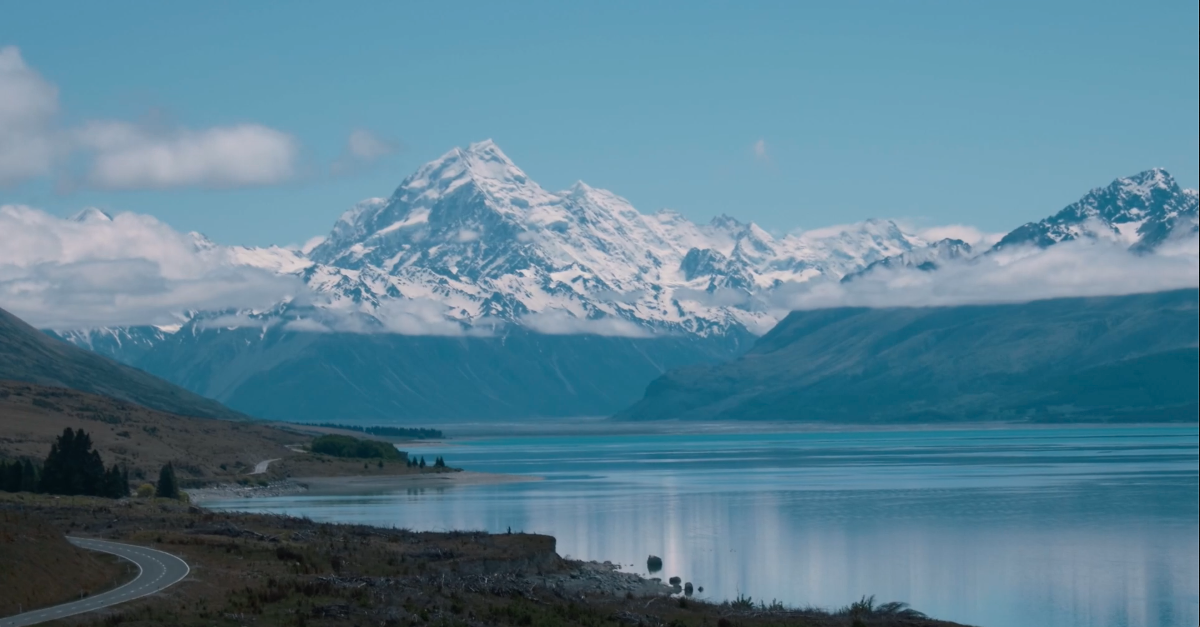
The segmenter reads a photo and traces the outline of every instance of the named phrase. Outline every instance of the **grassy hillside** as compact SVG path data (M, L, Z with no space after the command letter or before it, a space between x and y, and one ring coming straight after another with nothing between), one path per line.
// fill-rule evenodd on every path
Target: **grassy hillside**
M0 381L0 458L44 458L54 438L66 428L82 428L88 432L106 464L126 464L134 478L153 480L163 464L174 462L181 480L188 484L235 479L252 469L259 461L297 454L286 446L308 441L306 436L251 422L215 420L172 415L111 398L65 389L11 381Z
M0 309L0 380L18 380L42 385L63 387L106 396L139 404L149 408L178 415L230 419L243 419L247 417L220 404L146 373L48 336L25 323L5 310Z
M136 574L136 568L104 555L79 549L67 542L63 533L37 514L21 509L0 509L0 617L78 599L81 592L94 593L111 588Z
M833 422L897 422L966 420L1105 421L1197 421L1198 290L1185 290L1116 297L1059 299L1007 305L879 309L845 308L792 313L742 357L720 366L674 370L651 383L643 399L618 416L628 419L740 419Z

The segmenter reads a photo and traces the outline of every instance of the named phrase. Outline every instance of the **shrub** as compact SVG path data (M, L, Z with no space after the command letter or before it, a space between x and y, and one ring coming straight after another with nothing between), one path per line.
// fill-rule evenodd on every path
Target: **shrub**
M155 488L152 484L148 483L143 483L137 488L136 495L140 498L149 498L155 496Z

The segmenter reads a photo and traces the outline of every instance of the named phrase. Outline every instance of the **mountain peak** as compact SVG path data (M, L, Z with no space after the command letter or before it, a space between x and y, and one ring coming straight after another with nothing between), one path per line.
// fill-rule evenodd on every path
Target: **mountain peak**
M86 207L69 218L72 221L81 223L92 222L111 222L112 218L109 214L95 207Z
M1123 192L1135 194L1141 196L1147 196L1155 190L1161 190L1174 191L1178 189L1178 185L1172 176L1163 168L1153 168L1131 176L1120 178L1113 182L1112 186Z
M748 225L724 213L719 215L712 218L709 223L712 227L731 231L740 230Z
M523 187L531 184L527 176L491 139L470 144L465 148L457 147L422 166L401 184L393 196L404 196L414 199L424 194L434 193L439 196L453 191L462 185L473 182L478 186L490 189L501 187Z

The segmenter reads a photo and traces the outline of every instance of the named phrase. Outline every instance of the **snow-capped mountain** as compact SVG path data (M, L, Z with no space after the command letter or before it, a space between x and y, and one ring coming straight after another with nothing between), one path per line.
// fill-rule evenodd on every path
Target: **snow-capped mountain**
M233 254L246 264L299 273L314 292L327 298L330 309L387 319L390 304L419 301L425 311L465 326L499 322L537 327L544 316L577 321L572 327L586 333L592 321L614 322L595 328L645 334L679 331L704 335L737 327L763 332L782 314L766 305L768 292L780 285L822 278L836 279L878 260L924 247L925 243L887 220L778 237L724 215L701 226L670 210L644 215L619 195L579 182L562 192L548 192L529 177L490 140L447 152L403 181L392 197L366 199L342 214L327 238L306 255L296 251L242 249Z
M1183 190L1165 170L1155 168L1130 177L1120 178L1105 187L1092 190L1082 198L1054 215L1041 221L1028 223L1010 232L995 245L994 250L1029 244L1044 248L1064 241L1086 238L1113 240L1124 244L1134 251L1152 251L1176 233L1187 235L1197 230L1197 190Z
M670 210L643 214L619 195L578 182L565 191L546 191L489 140L448 152L405 179L390 197L365 199L341 215L325 238L299 248L223 246L197 233L182 234L149 216L86 210L66 221L26 207L0 206L0 218L9 229L26 229L0 250L0 293L31 299L30 309L63 311L62 302L116 309L110 301L85 292L77 300L68 287L96 281L84 263L122 271L106 285L184 306L151 309L141 318L157 325L58 330L54 334L257 416L288 420L363 420L602 415L634 402L649 382L669 368L729 360L786 314L797 294L819 292L822 297L894 287L855 280L879 269L947 270L955 262L968 269L994 258L961 240L926 241L886 219L777 236L725 215L699 225ZM1059 242L1090 237L1117 241L1137 252L1160 250L1179 236L1196 239L1196 191L1180 189L1165 171L1153 170L1094 191L1049 219L1017 228L987 253L1017 246L1049 247ZM189 296L218 293L220 306L196 306Z
M974 254L972 246L961 239L945 238L923 247L873 262L860 271L845 275L840 282L847 283L879 269L893 269L912 268L926 272L931 272L950 262L969 260Z
M253 269L298 280L309 288L301 295L255 309L180 312L176 322L185 327L286 325L293 330L385 331L414 335L456 335L493 332L498 326L513 325L544 333L638 336L679 333L703 336L739 331L761 334L786 313L772 296L777 289L815 281L848 281L879 268L934 269L952 261L968 260L980 252L961 240L927 242L885 219L777 236L724 214L699 225L668 209L644 215L619 195L578 182L565 191L551 192L538 185L490 140L452 150L416 170L387 198L368 198L343 213L325 238L305 248L221 246L194 232L185 236L194 253L212 265ZM1021 245L1044 247L1081 237L1117 240L1137 251L1152 250L1175 234L1196 232L1197 191L1181 189L1165 171L1156 168L1094 190L1052 217L1017 228L999 241L991 252ZM65 332L59 334L84 346L121 348L155 342L168 326ZM86 209L71 219L82 225L112 226L112 218L98 209Z

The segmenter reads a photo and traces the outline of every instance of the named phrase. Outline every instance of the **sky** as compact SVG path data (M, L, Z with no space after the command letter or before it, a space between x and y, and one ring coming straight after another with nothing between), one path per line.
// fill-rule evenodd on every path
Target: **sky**
M1198 184L1198 11L1196 2L1091 2L683 2L233 3L12 3L0 18L0 204L24 204L66 216L86 206L153 215L181 231L197 230L224 244L291 244L326 233L340 213L362 198L388 195L413 169L454 147L490 137L535 180L548 189L564 189L579 179L625 196L644 213L670 207L699 222L723 212L779 233L879 217L904 218L925 224L970 224L992 233L1047 216L1098 185L1153 167L1165 167L1187 188Z

